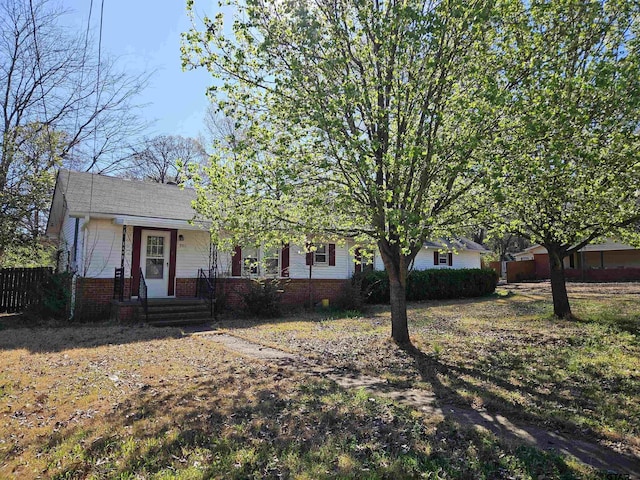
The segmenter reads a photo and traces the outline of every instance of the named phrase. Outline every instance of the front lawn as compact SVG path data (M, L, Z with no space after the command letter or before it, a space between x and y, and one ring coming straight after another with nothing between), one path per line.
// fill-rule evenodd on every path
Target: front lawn
M345 316L335 312L285 318L274 322L245 321L240 327L236 321L225 325L231 333L248 339L312 357L325 364L349 367L354 370L385 377L391 385L419 387L432 392L441 403L485 409L580 437L587 436L619 449L640 453L640 284L602 285L569 284L569 290L574 312L580 321L564 321L553 318L548 284L532 284L499 290L495 296L477 299L428 302L409 304L409 328L417 352L404 352L389 341L390 315L386 307L372 307L367 314L353 318L352 311Z
M62 328L6 328L0 331L0 478L433 478L608 478L566 457L506 443L486 431L467 428L441 416L429 416L359 390L344 390L331 381L268 362L243 357L223 348L208 335L186 335L176 328L159 329L105 325ZM411 305L411 332L420 351L407 354L388 341L389 319L386 308L377 307L364 318L330 318L322 314L289 317L268 323L233 320L225 325L232 333L309 355L325 363L385 376L391 384L433 390L439 402L487 407L563 430L582 431L626 450L638 445L638 415L639 349L637 335L638 296L620 296L608 303L590 297L579 301L586 321L568 324L550 319L541 295L523 294L464 301Z

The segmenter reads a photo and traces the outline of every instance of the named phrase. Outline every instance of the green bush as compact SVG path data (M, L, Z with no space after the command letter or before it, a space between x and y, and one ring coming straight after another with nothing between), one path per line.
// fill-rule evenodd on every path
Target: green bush
M46 276L43 280L33 287L34 302L28 308L26 313L31 316L39 317L43 319L49 319L64 320L68 319L70 308L71 288L72 274L67 272L55 273Z
M410 272L407 281L407 300L412 301L473 297L488 295L494 292L498 279L496 272L490 269L428 269L426 270ZM389 281L386 271L369 271L358 275L361 279L362 291L367 293L367 303L388 303L390 299Z
M335 306L342 311L363 312L365 304L367 300L367 296L365 291L363 291L362 285L363 277L360 275L354 275L349 283L345 285L335 302Z
M257 279L250 282L247 290L240 293L244 303L245 311L251 315L263 318L273 318L281 315L281 295L283 291L278 280L274 279L273 280Z

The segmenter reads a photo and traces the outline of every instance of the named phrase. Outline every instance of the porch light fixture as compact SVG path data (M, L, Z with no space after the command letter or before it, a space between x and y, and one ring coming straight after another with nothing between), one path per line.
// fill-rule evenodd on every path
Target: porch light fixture
M184 235L182 234L181 233L178 237L178 238L180 242L184 241Z

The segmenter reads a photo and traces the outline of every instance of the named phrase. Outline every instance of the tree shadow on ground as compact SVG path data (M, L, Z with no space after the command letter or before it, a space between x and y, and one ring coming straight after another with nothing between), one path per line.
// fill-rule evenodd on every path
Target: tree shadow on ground
M621 472L640 477L640 458L631 454L621 454L609 448L582 440L586 431L566 420L544 418L530 411L526 411L515 402L498 395L481 385L497 385L508 391L517 391L540 399L566 402L566 399L559 397L556 392L542 393L528 386L514 385L503 378L478 369L445 364L435 356L427 354L411 344L402 348L413 360L423 382L430 385L440 406L439 410L446 419L470 426L480 426L508 442L515 444L532 446L544 450L552 449L559 452L569 453L585 463L606 469L614 466ZM461 395L462 391L471 392L481 398L484 408L474 408L472 397ZM463 376L485 381L471 383L462 379ZM455 379L454 384L444 384L443 378ZM558 429L569 433L569 435L561 434ZM590 435L597 438L597 435L590 431Z
M274 369L268 369L265 376L237 380L233 388L220 391L220 382L213 380L195 382L178 391L167 391L154 387L139 391L117 406L100 422L107 425L109 435L100 434L99 427L72 426L37 448L51 457L65 448L65 443L81 434L82 452L47 472L57 478L72 478L93 475L104 477L147 475L190 470L191 476L235 478L290 478L300 475L312 478L417 478L429 473L450 478L481 478L504 479L524 476L532 478L581 478L578 472L558 455L524 446L514 446L480 431L467 428L449 417L437 422L415 420L409 411L387 402L379 402L360 392L346 391L331 381L295 378L295 388L273 385Z

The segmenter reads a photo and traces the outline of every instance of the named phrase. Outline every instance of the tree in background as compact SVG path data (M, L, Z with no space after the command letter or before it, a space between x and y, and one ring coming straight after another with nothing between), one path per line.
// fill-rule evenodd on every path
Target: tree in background
M43 204L49 199L53 169L62 162L73 168L105 172L110 171L123 158L121 154L130 136L138 132L142 123L137 119L132 99L145 86L145 79L118 72L113 64L97 53L85 35L72 33L62 25L64 13L48 0L0 0L0 193L0 209L3 213L0 229L0 261L4 250L17 238L26 236L34 239L41 233Z
M632 1L613 1L535 0L518 4L509 17L503 45L506 81L513 84L511 111L503 119L504 134L497 139L492 149L494 170L493 175L500 187L497 199L502 208L502 218L512 219L504 228L545 247L549 254L554 311L558 317L569 318L571 314L565 283L563 259L595 240L607 236L621 236L630 232L627 228L640 218L640 163L638 153L640 149L640 44L639 33L640 3Z
M17 128L11 137L15 143L12 149L12 161L5 174L5 188L0 193L0 216L2 220L0 227L0 245L5 245L6 249L0 250L0 261L2 265L19 262L21 257L27 262L35 257L43 259L41 235L45 228L51 192L55 182L55 168L61 164L61 159L56 156L57 147L64 142L64 134L57 132L50 132L37 122Z
M222 85L218 101L224 115L236 120L235 128L246 135L233 149L233 155L220 156L204 172L209 181L199 188L198 212L212 222L212 236L223 230L234 241L243 235L283 241L291 231L325 238L329 235L347 236L378 248L389 276L391 294L392 338L400 344L409 343L405 291L408 268L428 237L451 236L474 209L472 200L484 175L475 155L477 147L496 128L492 97L502 92L492 76L492 21L501 17L494 12L492 2L448 0L437 2L413 0L385 2L350 0L308 2L252 0L232 3L237 12L233 26L233 39L226 36L223 16L201 18L203 22L184 35L183 61L186 66L206 66ZM193 3L187 3L195 23Z
M140 150L133 153L132 158L132 165L127 173L134 178L148 180L159 183L181 183L188 179L184 176L191 164L200 165L206 160L207 154L201 143L197 140L180 136L166 135L161 135L144 141Z

